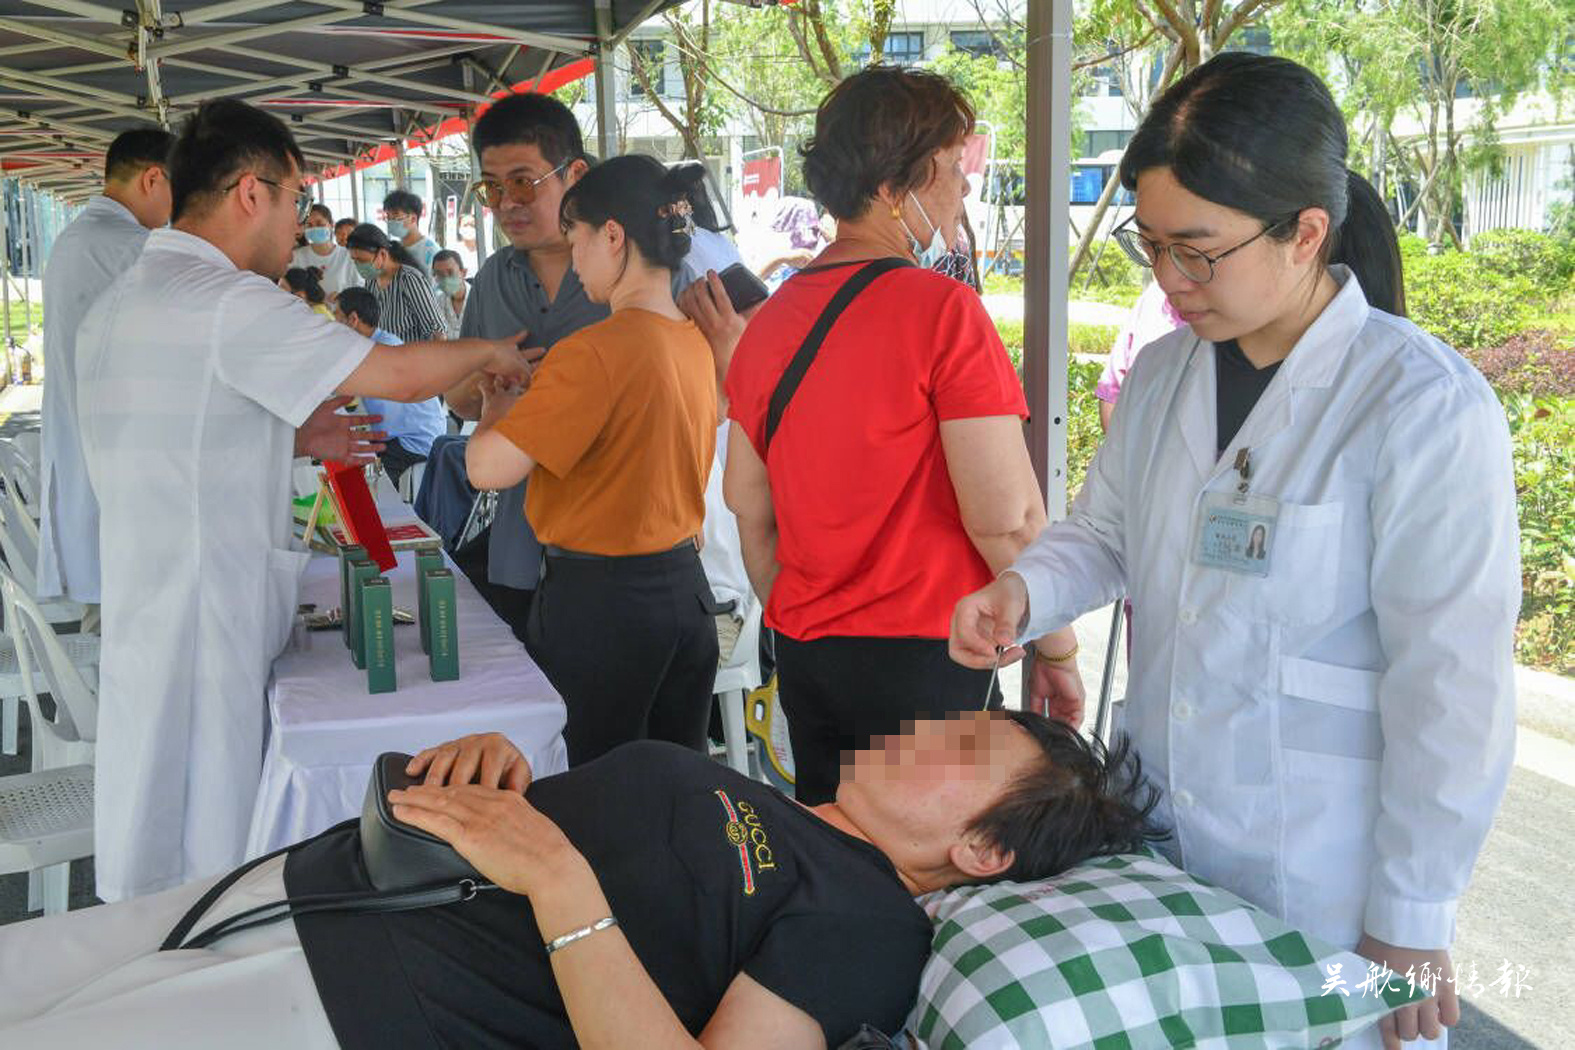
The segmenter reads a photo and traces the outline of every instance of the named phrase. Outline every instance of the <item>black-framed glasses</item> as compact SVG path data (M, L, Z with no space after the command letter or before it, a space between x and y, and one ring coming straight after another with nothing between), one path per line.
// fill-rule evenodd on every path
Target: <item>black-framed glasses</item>
M484 178L476 181L467 189L467 195L478 195L489 208L497 209L509 198L526 205L534 203L538 196L538 186L549 178L562 172L572 161L566 160L543 176L535 177L524 174L509 175L500 180Z
M1266 225L1252 237L1230 248L1211 255L1191 246L1174 242L1163 245L1151 240L1128 226L1137 216L1131 216L1112 231L1112 235L1128 257L1138 265L1151 269L1155 266L1161 250L1168 255L1172 264L1181 275L1193 283L1204 284L1212 281L1216 267L1223 259L1255 242L1272 231L1282 227L1298 217L1299 213Z
M303 224L310 218L312 205L315 203L309 192L289 187L278 181L251 173L258 181L294 194L297 198L296 205L296 211L298 224ZM224 189L223 193L228 193L239 185L239 178Z

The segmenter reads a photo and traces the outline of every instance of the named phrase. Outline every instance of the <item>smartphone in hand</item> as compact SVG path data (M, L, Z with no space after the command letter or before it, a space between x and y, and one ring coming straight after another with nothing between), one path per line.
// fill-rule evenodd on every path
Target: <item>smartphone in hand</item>
M734 311L740 313L764 301L769 295L768 289L760 279L742 263L735 263L722 270L718 275L728 296Z

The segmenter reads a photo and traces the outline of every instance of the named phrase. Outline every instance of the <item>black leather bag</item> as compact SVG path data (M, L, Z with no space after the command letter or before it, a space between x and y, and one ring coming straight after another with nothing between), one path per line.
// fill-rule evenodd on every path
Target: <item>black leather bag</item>
M420 782L404 773L411 756L391 752L381 754L374 764L360 820L361 851L369 880L378 891L397 892L469 880L480 886L488 882L443 839L394 818L388 802L388 792L407 788Z
M393 817L387 799L388 792L416 783L403 772L411 756L392 752L381 754L374 764L358 828L363 864L374 891L292 897L249 909L213 924L193 936L190 931L229 888L255 867L305 844L298 843L246 863L215 883L181 919L159 950L202 949L231 934L308 914L323 912L393 912L453 904L473 899L479 892L497 889L444 841ZM339 825L323 834L339 833L345 825Z

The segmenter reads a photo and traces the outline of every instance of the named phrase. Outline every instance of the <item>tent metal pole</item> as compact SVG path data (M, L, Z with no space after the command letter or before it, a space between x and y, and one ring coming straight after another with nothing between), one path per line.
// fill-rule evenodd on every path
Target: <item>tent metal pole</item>
M30 206L28 199L28 186L24 183L18 182L18 198L20 206L20 235L22 270L22 291L24 303L24 339L31 334L31 294L30 285L34 267L31 237Z
M1052 521L1064 516L1067 502L1068 312L1068 239L1070 144L1065 117L1070 113L1072 0L1027 0L1027 52L1028 101L1026 166L1024 379L1030 414L1029 451Z
M598 41L595 58L595 78L598 144L599 159L605 160L617 154L615 64L616 45L613 41L613 17L611 0L596 0L596 26Z
M0 378L0 386L9 381L11 368L10 349L11 315L11 281L9 239L9 209L6 201L5 180L0 180L0 292L3 292L5 330L3 344L6 374Z

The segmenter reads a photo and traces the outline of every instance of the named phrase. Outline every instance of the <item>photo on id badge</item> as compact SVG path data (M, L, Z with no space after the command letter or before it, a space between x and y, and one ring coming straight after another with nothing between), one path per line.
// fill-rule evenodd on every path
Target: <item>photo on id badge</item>
M1278 513L1278 501L1265 498L1227 493L1209 493L1200 511L1195 548L1195 560L1198 564L1243 574L1263 577L1268 575L1272 559Z

